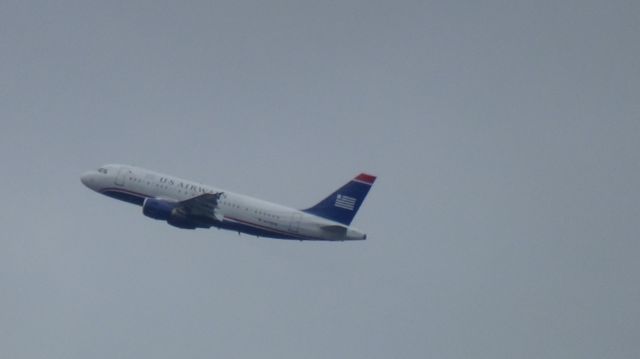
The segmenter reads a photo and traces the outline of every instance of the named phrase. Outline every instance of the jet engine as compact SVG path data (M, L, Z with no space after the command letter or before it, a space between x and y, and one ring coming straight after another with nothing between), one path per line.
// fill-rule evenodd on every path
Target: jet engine
M150 198L146 198L143 204L143 214L148 217L159 220L165 220L169 224L176 227L184 229L195 229L199 226L188 218L186 214L177 207L178 203L160 199Z

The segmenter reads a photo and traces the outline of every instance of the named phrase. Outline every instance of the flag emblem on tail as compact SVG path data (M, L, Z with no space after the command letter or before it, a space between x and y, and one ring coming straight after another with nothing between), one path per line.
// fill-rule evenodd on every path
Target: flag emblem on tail
M302 211L337 222L348 226L352 221L356 213L364 201L366 196L376 179L375 176L364 173L360 173L350 181L332 193L314 206Z
M353 211L356 203L356 199L352 197L344 195L338 194L336 198L334 206L348 210Z

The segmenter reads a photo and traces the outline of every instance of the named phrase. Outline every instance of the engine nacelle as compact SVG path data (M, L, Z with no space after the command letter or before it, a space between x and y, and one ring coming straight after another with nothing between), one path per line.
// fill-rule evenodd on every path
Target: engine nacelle
M171 216L173 210L176 206L176 203L164 200L152 198L146 198L143 204L143 214L151 218L159 220L168 220Z
M143 204L143 214L148 217L159 220L165 220L169 224L176 227L184 229L194 229L198 226L192 222L184 213L176 209L177 203L165 200L150 198L146 198Z

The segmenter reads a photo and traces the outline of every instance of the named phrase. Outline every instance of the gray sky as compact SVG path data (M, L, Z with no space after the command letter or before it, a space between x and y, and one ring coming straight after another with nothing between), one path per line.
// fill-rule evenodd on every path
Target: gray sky
M636 358L640 356L640 244L640 160L640 4L636 1L345 1L299 2L276 1L180 2L150 1L6 1L0 2L0 158L3 168L0 249L0 357L7 358L405 358ZM369 233L367 242L334 244L263 240L216 230L183 231L144 217L140 208L100 196L81 186L80 173L109 162L138 165L296 207L310 206L359 172L367 171L380 176L353 224Z

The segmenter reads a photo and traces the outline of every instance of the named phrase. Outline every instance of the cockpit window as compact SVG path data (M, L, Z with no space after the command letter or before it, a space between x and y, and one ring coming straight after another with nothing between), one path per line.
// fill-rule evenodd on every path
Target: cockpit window
M105 168L99 168L98 171L100 173L107 174L107 169Z

